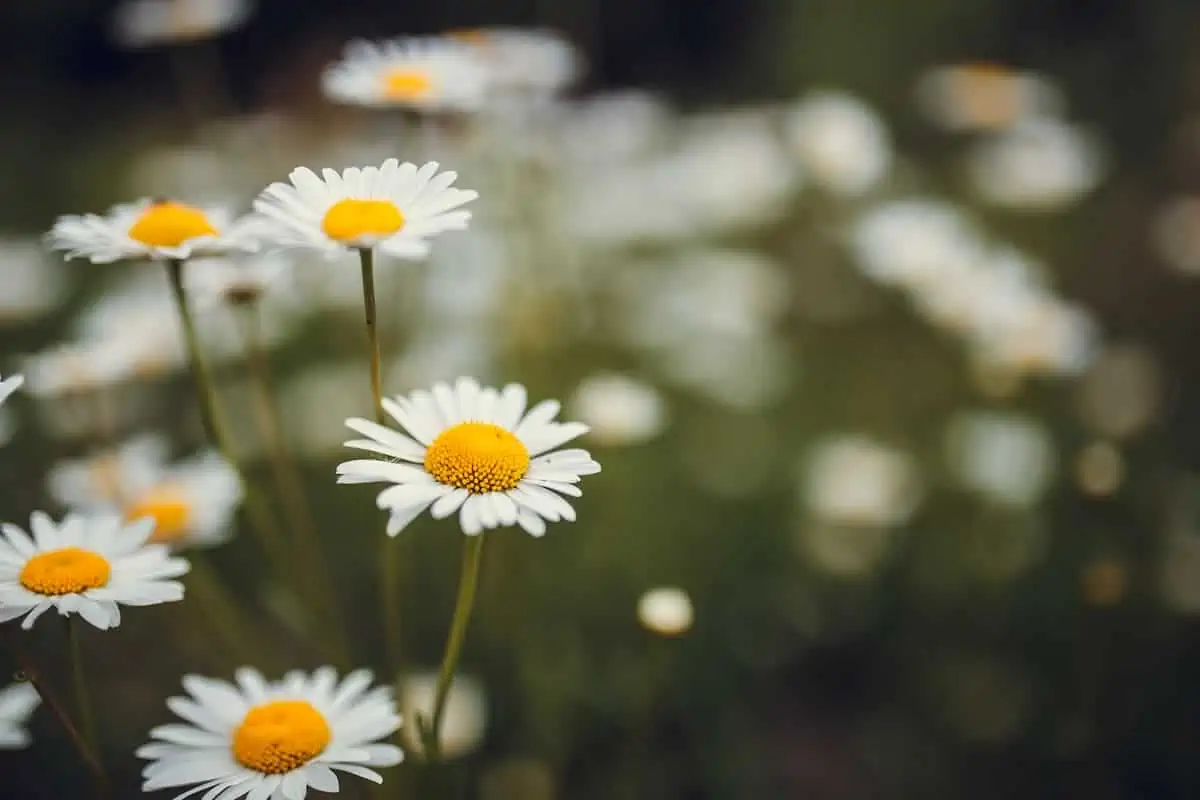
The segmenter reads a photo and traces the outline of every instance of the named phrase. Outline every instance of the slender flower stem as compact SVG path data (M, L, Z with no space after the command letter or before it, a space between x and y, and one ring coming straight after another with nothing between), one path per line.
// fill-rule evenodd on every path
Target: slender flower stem
M270 509L255 490L235 456L211 375L206 364L184 286L182 272L184 264L183 260L168 260L167 267L172 292L184 335L192 372L206 430L215 447L230 465L237 470L245 491L244 503L252 526L275 570L285 574L290 573L290 551Z
M241 325L245 358L250 380L256 422L267 448L282 509L292 531L296 554L311 586L330 650L344 668L349 664L348 649L334 586L328 571L311 511L293 455L287 445L281 422L281 416L272 389L269 364L263 345L260 311L257 302L237 308Z
M66 621L77 710L83 739L98 766L96 773L96 789L98 798L107 796L107 780L100 755L93 712L84 671L84 666L78 631L80 625L71 617L67 617Z
M375 420L380 424L385 424L385 420L382 403L381 363L376 311L376 302L374 280L374 253L372 248L359 248L361 264L362 284L364 300L366 326L369 348L371 388L374 404Z
M427 760L434 762L440 759L440 730L444 718L448 696L464 642L475 599L479 578L485 534L481 533L475 536L467 537L464 546L461 575L454 612L436 687L434 706L431 722L420 721L421 733L424 740L424 752Z
M64 705L48 684L43 679L39 671L30 659L17 634L12 634L9 639L20 673L20 677L30 683L37 692L41 700L51 712L65 732L84 763L93 776L98 797L108 797L108 779L103 766L97 754L92 748L72 720Z

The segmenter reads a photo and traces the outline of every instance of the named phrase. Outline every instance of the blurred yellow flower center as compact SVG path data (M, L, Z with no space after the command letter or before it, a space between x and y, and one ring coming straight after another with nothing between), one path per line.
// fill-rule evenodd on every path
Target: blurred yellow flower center
M410 100L419 98L428 94L432 88L432 83L427 73L418 70L406 69L393 69L384 75L384 95L390 100Z
M150 539L151 542L165 543L175 541L186 532L191 522L192 512L191 503L178 486L162 485L151 489L133 501L126 509L126 518L130 521L145 517L151 517L155 522L155 529Z
M108 583L111 573L110 563L103 557L93 552L76 547L67 547L41 553L31 558L23 567L19 576L20 585L31 592L49 596L56 596L82 592L104 586Z
M481 46L488 43L488 33L481 29L471 28L448 30L446 36L452 39L468 44L476 46Z
M176 247L191 239L203 236L212 236L218 233L203 211L188 205L167 201L151 203L127 232L129 237L148 246L161 247Z
M527 471L530 461L528 450L516 436L499 426L490 423L466 422L444 430L427 449L424 461L425 470L441 483L470 491L477 494L506 491L516 487Z
M275 701L252 707L233 734L232 749L235 759L246 768L273 775L289 772L302 766L323 752L331 740L332 732L324 716L306 701Z
M404 216L393 202L382 200L344 199L336 203L326 212L322 224L323 231L331 238L338 241L351 241L360 239L365 236L378 237L386 237L398 232L403 226L405 222Z

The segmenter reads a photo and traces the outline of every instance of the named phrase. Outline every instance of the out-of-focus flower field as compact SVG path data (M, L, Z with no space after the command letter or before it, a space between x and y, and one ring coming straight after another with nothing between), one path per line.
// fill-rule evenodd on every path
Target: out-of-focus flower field
M339 750L349 762L380 768L381 787L342 773L338 793L349 797L610 800L614 798L1192 798L1200 796L1200 419L1192 345L1200 331L1200 131L1191 33L1200 15L1183 4L981 3L972 14L943 3L576 3L414 12L355 2L304 4L246 0L61 1L0 9L0 100L0 375L25 381L0 387L0 520L37 534L36 511L152 520L158 580L182 580L184 594L64 604L53 575L35 580L21 536L0 542L0 727L0 797L90 797L97 770L33 685L56 687L79 723L72 663L83 662L110 797L173 797L211 777L196 756L192 779L164 789L150 766L166 746L214 746L174 723L204 716L175 702L185 674L233 682L237 667L254 666L271 682L302 669L321 695L324 665L370 669L380 687L346 716L391 718L389 684L403 722ZM475 509L480 490L438 471L433 451L509 464L470 438L425 440L503 417L505 401L482 387L524 386L535 423L492 428L524 458L504 500ZM421 721L439 701L438 673L459 594L459 558L487 538L474 612L432 757ZM383 396L408 398L381 418L419 443L378 432L364 313L367 254L371 251ZM231 446L217 440L178 311L186 295ZM264 766L250 782L188 797L295 800L301 793ZM29 591L89 621L65 635L55 612L22 629ZM252 770L243 718L228 760ZM446 489L417 508L411 478ZM439 165L416 179L387 160ZM347 735L332 712L328 758ZM402 746L405 762L391 766L380 747ZM440 423L423 439L421 412Z

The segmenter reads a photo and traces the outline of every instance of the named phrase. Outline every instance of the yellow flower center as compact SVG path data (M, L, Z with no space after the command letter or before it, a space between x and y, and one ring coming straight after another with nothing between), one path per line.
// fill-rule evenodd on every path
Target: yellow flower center
M344 199L336 203L326 212L322 224L323 231L332 239L344 242L358 240L365 236L376 237L386 237L398 232L403 226L405 222L404 216L393 202L383 200Z
M67 547L40 553L29 559L20 572L19 579L21 585L31 592L48 596L57 596L81 592L105 586L110 579L111 565L105 558L93 552L76 547Z
M404 101L418 99L430 93L432 86L432 82L428 74L419 70L398 68L388 71L384 76L384 96L389 100Z
M297 769L322 753L331 741L332 732L324 716L306 701L275 701L252 707L233 734L232 749L235 759L244 767L266 774L281 774Z
M160 201L149 205L128 231L129 237L148 246L159 247L176 247L193 238L216 235L217 231L204 212L199 209L188 205L167 201Z
M516 487L527 471L530 461L528 450L516 436L498 425L478 422L464 422L442 432L427 449L424 460L425 470L441 483L479 494L506 491Z
M185 494L178 486L162 485L151 489L136 499L127 507L125 516L130 521L145 517L152 517L155 522L155 529L150 539L151 542L164 543L172 542L180 538L189 528L192 516L192 507Z

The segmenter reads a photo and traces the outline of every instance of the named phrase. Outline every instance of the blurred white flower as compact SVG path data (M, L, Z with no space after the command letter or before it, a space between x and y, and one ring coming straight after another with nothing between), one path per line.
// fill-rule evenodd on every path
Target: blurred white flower
M457 758L468 754L478 747L486 731L488 714L487 699L482 684L474 678L459 672L454 678L447 696L440 741L442 755L448 758ZM432 713L438 677L435 672L410 674L402 679L400 701L401 713L407 720L415 720L419 714L428 717ZM409 724L400 729L410 750L422 752L416 725Z
M604 169L625 165L644 158L661 147L671 133L674 122L672 112L660 97L641 90L624 90L596 95L575 102L556 105L550 121L551 139L562 160L561 167L567 170Z
M1001 130L1031 116L1044 116L1060 113L1064 104L1060 90L1046 78L1035 73L1018 71L998 64L978 63L946 66L933 69L920 78L917 87L917 100L923 111L935 124L953 131Z
M68 289L63 265L60 260L47 258L41 244L35 240L4 237L0 239L0 277L4 290L0 294L0 324L18 323L36 319L57 308L62 302Z
M804 465L801 492L805 506L815 518L837 524L870 527L890 527L904 524L911 516L921 500L921 481L916 465L908 454L864 436L851 434L834 437L819 444L810 452Z
M678 636L690 629L694 618L694 610L690 597L685 590L675 587L660 587L646 591L639 599L637 607L637 616L641 624L651 632L664 636Z
M115 12L113 31L116 41L123 46L137 48L166 43L185 42L212 37L235 29L244 24L253 10L252 0L123 0Z
M189 297L197 307L253 304L266 294L288 293L293 287L290 282L292 264L285 256L276 253L239 259L225 258L213 258L197 259L189 262L184 272L184 283Z
M90 512L117 511L132 521L147 516L155 520L155 529L150 541L177 547L207 547L221 543L230 538L237 507L242 499L241 482L235 470L215 451L207 451L175 463L167 464L165 440L147 434L131 440L117 448L82 459L60 462L47 475L48 492L57 502L71 509Z
M378 107L403 106L426 111L445 110L466 111L475 110L485 102L489 88L486 63L475 48L451 37L413 37L378 42L354 41L347 45L342 60L328 68L323 75L324 90L331 99L344 103Z
M599 373L584 379L577 388L570 405L573 415L591 428L591 439L603 445L625 445L642 443L658 435L666 424L667 410L663 397L653 386L624 375L609 373Z
M28 746L31 740L27 727L29 719L40 703L40 697L35 687L29 682L13 683L0 690L0 750L21 749Z
M1141 432L1156 419L1163 404L1164 389L1162 368L1155 354L1147 348L1131 345L1104 347L1078 384L1078 405L1081 419L1094 433L1116 439L1125 439Z
M785 128L788 140L804 168L805 176L825 189L839 195L860 195L875 187L887 174L891 161L891 145L886 125L874 110L854 96L844 92L823 91L812 93L802 98L788 114Z
M945 275L979 259L983 246L981 237L969 220L955 207L947 203L926 199L906 199L879 205L865 212L855 220L849 232L849 244L860 268L870 277L884 284L912 288L941 280Z
M1033 211L1055 211L1069 206L1096 187L1104 174L1104 158L1098 144L1090 134L1059 120L1042 118L1025 120L993 138L977 143L969 155L968 166L969 175L976 192L985 200L996 205Z
M464 43L474 49L484 64L488 88L540 95L551 95L563 90L576 80L582 70L582 58L577 49L558 33L543 29L526 29L510 27L451 30L446 36Z
M803 522L798 531L798 545L807 562L824 573L842 578L859 578L869 576L882 565L894 536L894 529L885 526L854 524L841 524L820 519L814 519Z
M1055 448L1046 429L1033 419L1009 413L979 411L962 413L952 420L946 431L947 456L951 469L961 484L995 502L1008 506L1026 507L1034 504L1043 496L1054 476L1057 460Z
M1097 349L1098 335L1096 323L1087 311L1067 304L1055 298L1031 293L1013 303L1006 313L995 317L970 332L974 353L981 363L1017 375L1074 375L1083 371L1091 362Z
M1174 198L1157 213L1152 232L1153 240L1160 255L1173 270L1189 275L1200 275L1200 197L1185 197Z
M782 215L799 185L800 174L775 134L767 115L753 110L738 110L695 115L686 121L676 148L650 165L672 190L674 202L679 205L701 235L711 236L714 232L771 223Z

